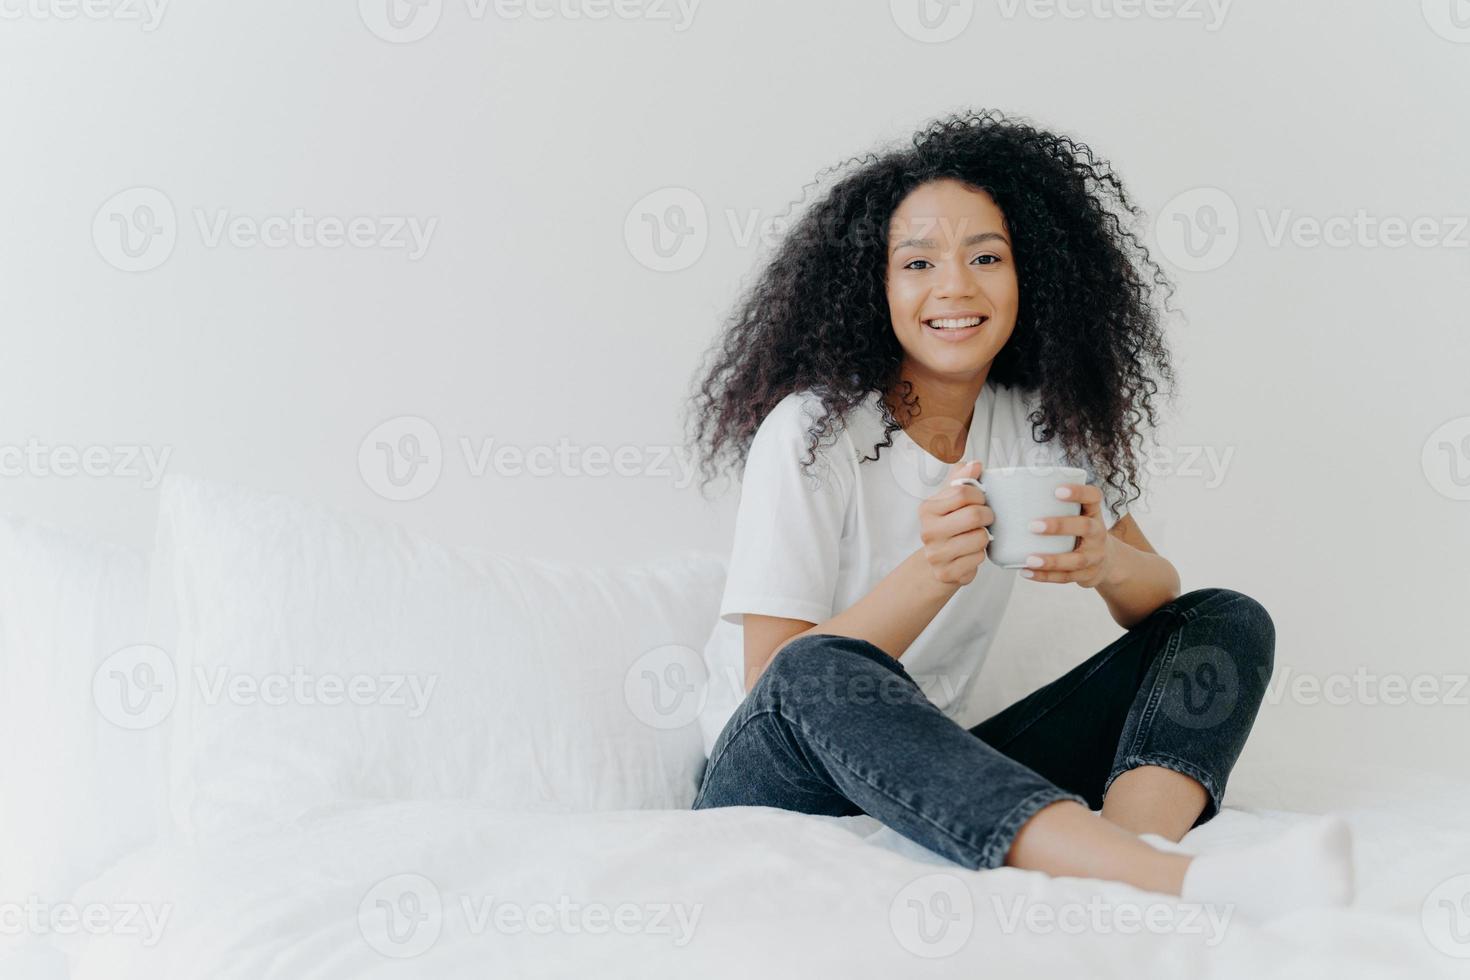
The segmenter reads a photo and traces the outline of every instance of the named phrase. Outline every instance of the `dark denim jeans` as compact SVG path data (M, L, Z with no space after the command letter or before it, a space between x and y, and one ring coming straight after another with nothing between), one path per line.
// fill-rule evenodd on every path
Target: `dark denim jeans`
M1001 866L1020 827L1041 808L1059 800L1075 800L1097 810L1114 778L1131 768L1153 764L1186 774L1201 784L1209 797L1197 824L1213 817L1256 715L1272 670L1275 634L1271 617L1260 603L1240 592L1210 587L1190 592L1163 606L1080 666L969 730L942 713L921 691L900 662L865 640L829 635L803 636L782 648L728 722L713 747L693 809L753 804L828 816L867 813L904 836L971 869Z

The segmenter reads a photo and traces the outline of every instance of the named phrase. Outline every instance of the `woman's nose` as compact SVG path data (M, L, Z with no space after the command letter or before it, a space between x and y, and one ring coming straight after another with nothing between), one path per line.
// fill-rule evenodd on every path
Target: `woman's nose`
M968 265L961 261L956 260L943 263L938 289L938 296L944 298L966 298L975 296L979 291L979 286Z

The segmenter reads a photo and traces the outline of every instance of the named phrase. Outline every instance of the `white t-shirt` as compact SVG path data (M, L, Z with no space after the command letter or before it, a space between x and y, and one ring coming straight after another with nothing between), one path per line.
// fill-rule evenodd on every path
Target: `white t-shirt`
M710 674L708 698L700 720L707 754L744 693L742 616L748 613L820 623L853 605L921 545L918 506L941 488L952 466L928 454L901 429L892 434L893 446L881 448L878 459L860 462L883 437L879 395L875 391L816 448L816 460L806 469L808 427L821 414L821 401L810 391L790 394L773 408L755 433L745 465L733 547L718 621L704 652ZM935 705L953 717L963 706L1006 607L1018 572L982 562L976 578L958 591L902 655L900 663ZM1036 443L1027 417L1037 405L1036 395L987 381L978 396L963 459L981 461L986 469L1015 465L1078 465L1087 470L1089 483L1098 483L1091 461L1067 460L1056 442ZM1118 516L1104 501L1104 521L1110 528Z

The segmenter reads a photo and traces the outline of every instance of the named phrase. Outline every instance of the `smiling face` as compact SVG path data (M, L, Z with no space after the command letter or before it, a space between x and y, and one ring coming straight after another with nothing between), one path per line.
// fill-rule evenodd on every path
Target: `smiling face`
M892 215L885 287L893 330L905 353L906 372L961 383L983 377L1014 329L1018 306L1018 285L1010 238L1001 212L989 195L950 178L922 184L906 196Z

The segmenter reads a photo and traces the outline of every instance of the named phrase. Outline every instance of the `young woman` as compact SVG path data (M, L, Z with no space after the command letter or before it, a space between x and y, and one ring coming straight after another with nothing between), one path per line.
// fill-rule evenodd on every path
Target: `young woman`
M1125 505L1138 497L1140 425L1157 425L1153 396L1173 377L1154 300L1169 284L1126 223L1138 213L1115 174L1085 146L991 111L937 121L900 149L862 158L801 216L748 293L701 375L691 416L707 479L728 463L744 463L736 533L720 620L708 653L716 682L729 681L728 719L706 734L711 755L694 808L755 804L830 816L868 813L903 835L971 869L1007 865L1062 875L1111 879L1264 917L1299 906L1348 903L1352 899L1348 827L1335 816L1309 822L1270 842L1227 854L1193 857L1173 843L1218 812L1225 784L1253 723L1273 664L1274 624L1258 601L1222 587L1181 592L1177 569L1155 551ZM953 720L984 658L1018 574L985 560L993 514L981 489L952 481L998 465L1049 463L1080 465L1090 480L1058 489L1081 515L1046 520L1040 532L1076 537L1072 552L1032 558L1021 576L1094 590L1126 634L1065 675L969 730Z

